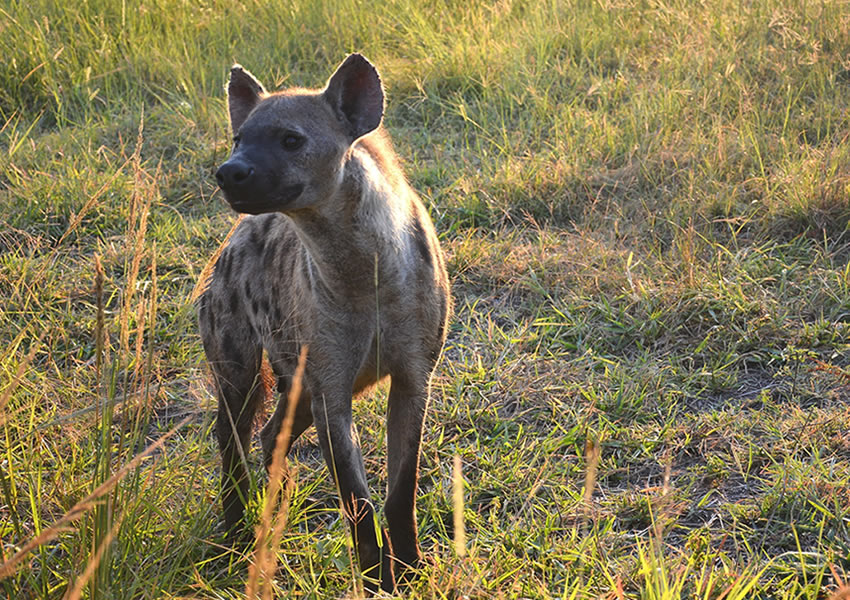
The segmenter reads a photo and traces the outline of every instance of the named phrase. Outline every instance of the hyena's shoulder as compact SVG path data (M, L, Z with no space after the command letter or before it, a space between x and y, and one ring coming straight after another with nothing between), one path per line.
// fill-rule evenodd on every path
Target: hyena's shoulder
M246 216L240 222L217 261L214 277L222 283L232 282L238 279L263 277L270 271L280 273L286 272L290 268L300 246L297 235L289 220L281 214L271 213L255 216Z
M270 321L282 325L294 288L292 284L297 275L297 263L302 247L290 222L282 214L272 213L243 218L219 256L212 277L212 281L202 301L201 312L202 328L205 321L216 315L204 315L203 312L217 312L219 317L226 315L231 319L242 319L258 331L263 331Z

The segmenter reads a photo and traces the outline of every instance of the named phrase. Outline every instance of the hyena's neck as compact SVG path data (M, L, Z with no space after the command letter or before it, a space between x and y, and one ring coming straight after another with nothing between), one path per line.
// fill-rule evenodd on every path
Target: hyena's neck
M376 274L380 286L395 284L401 285L408 270L409 255L407 237L411 212L411 190L402 178L393 186L375 161L365 150L354 150L346 165L343 180L335 197L314 210L300 211L292 219L308 256L305 266L312 286L319 284L328 289L333 295L350 296L357 291L374 296Z

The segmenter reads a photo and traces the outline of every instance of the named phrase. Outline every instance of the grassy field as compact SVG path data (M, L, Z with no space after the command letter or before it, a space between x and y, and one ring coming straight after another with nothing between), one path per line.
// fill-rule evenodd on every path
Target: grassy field
M388 93L387 124L411 180L430 208L447 255L457 309L435 381L425 435L418 515L426 566L404 595L412 598L817 599L850 598L850 6L844 0L733 0L465 1L447 0L87 1L3 0L0 4L0 556L0 594L13 598L244 598L252 554L224 546L218 527L218 457L212 433L215 408L190 297L199 273L234 221L211 176L230 150L223 87L230 63L242 62L269 86L320 85L348 51L361 51L380 67ZM325 598L359 594L335 494L312 432L294 448L286 527L279 530L278 571L266 590L280 597ZM373 491L385 486L383 414L386 388L354 407ZM454 546L452 457L462 462L466 554ZM260 519L266 479L255 451L252 519Z

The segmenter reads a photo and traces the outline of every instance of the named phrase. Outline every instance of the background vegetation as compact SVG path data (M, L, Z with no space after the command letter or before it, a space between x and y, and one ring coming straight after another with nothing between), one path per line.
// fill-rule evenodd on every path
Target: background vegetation
M214 407L189 296L200 271L234 221L210 176L230 150L222 86L232 60L250 67L269 87L321 84L347 52L360 50L379 66L388 90L387 124L410 177L431 210L449 260L457 309L435 384L425 435L419 517L427 563L407 595L425 598L844 598L850 578L850 365L850 234L850 8L842 0L717 0L504 1L406 0L354 1L6 0L0 4L0 393L0 590L15 598L243 597L251 554L225 548L218 532L217 455L211 433ZM273 589L279 596L334 597L357 592L346 533L313 435L296 447ZM354 408L374 491L384 486L384 388ZM467 556L457 556L452 539L452 458L462 458ZM259 518L265 478L255 453L255 518Z

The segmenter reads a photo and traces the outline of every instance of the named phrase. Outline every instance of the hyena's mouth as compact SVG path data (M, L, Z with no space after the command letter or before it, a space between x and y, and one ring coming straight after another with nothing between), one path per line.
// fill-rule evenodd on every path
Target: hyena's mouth
M254 214L260 214L283 211L300 196L304 189L304 184L297 184L282 188L275 198L272 199L264 198L258 201L256 197L240 197L241 194L228 193L225 189L225 197L232 208L239 213Z

